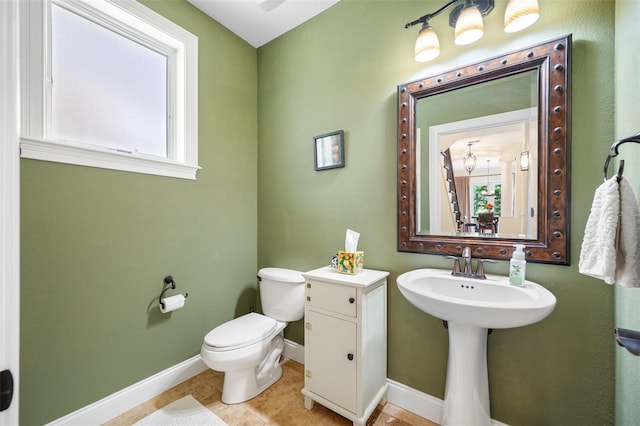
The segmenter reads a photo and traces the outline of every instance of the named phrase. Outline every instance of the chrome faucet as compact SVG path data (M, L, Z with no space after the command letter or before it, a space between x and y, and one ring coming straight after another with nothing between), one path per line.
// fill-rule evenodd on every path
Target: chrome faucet
M472 275L472 267L471 252L471 248L467 246L463 249L462 254L462 258L463 258L465 263L464 266L464 272L462 272L466 275Z
M476 271L473 273L473 269L471 253L471 248L467 246L463 248L462 254L462 258L464 262L464 266L461 269L460 259L456 256L449 255L444 257L446 258L454 260L454 266L452 271L452 275L478 279L486 279L483 263L496 263L496 260L484 259L478 259Z

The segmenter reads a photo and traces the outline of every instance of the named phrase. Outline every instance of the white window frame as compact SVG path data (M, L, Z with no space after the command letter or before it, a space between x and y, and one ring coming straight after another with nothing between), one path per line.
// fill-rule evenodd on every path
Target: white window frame
M21 147L21 157L32 159L188 179L195 179L198 167L198 80L197 67L198 38L135 0L38 0L22 2L22 64L21 101L22 108ZM164 54L168 57L168 156L162 157L114 149L110 147L75 141L57 140L50 136L51 80L51 25L51 3L60 6L135 41L140 42Z

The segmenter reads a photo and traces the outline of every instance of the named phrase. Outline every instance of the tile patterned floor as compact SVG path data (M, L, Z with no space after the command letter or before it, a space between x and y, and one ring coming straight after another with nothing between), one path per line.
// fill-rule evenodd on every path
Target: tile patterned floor
M260 426L264 425L301 426L350 426L352 422L317 403L309 410L304 409L304 398L300 391L304 387L303 365L287 359L283 365L283 375L280 380L256 398L241 404L227 405L220 401L223 378L223 374L212 370L208 370L170 389L158 396L107 422L104 426L115 426L130 425L168 404L189 394L231 426ZM393 425L398 426L436 426L438 425L388 403L384 407L378 406L368 421L367 426Z

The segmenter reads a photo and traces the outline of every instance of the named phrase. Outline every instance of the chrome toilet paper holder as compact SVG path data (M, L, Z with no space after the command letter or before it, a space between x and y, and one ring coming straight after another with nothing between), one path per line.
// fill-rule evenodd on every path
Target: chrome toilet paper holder
M169 290L175 289L176 287L175 281L171 275L168 275L164 277L164 287L158 299L158 303L164 310L165 306L162 300L165 293ZM188 297L188 293L184 293L186 294L184 295L185 299Z

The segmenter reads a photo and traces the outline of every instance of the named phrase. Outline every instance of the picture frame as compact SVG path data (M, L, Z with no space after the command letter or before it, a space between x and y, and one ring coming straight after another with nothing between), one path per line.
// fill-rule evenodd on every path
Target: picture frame
M345 166L344 145L344 130L339 130L312 137L313 141L314 163L316 171L343 167Z

